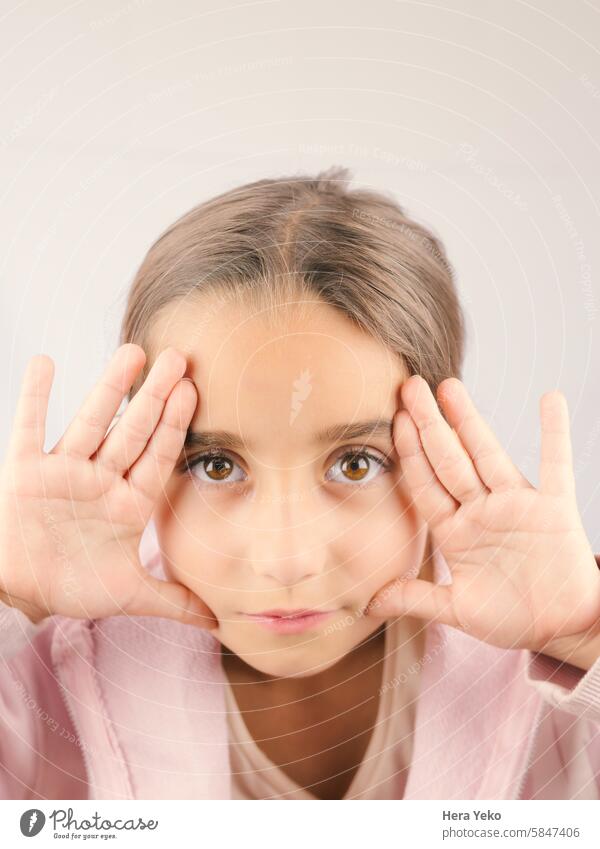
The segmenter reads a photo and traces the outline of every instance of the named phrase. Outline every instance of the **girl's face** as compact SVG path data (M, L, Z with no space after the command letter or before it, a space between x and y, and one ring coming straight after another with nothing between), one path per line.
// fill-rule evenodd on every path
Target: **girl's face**
M199 399L188 429L198 435L184 450L153 513L167 575L188 586L209 605L221 624L213 634L247 664L268 675L286 677L312 676L336 663L382 625L381 620L361 615L371 596L387 582L409 572L415 578L423 562L427 530L407 494L392 439L391 420L401 403L399 389L407 375L395 356L333 308L318 301L277 307L278 327L235 303L207 297L199 303L178 303L155 322L152 335L153 355L172 344L188 358L186 375L194 381ZM247 616L276 608L329 610L330 614L300 633L280 633Z

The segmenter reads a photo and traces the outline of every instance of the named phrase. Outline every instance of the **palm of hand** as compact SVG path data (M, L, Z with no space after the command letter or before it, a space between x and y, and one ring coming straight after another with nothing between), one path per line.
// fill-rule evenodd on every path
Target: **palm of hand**
M187 362L176 350L167 349L161 353L121 419L112 428L118 406L144 363L145 355L140 346L125 344L118 349L106 370L61 439L49 453L43 451L46 412L53 373L53 364L45 355L31 360L24 378L7 459L0 472L0 530L4 544L0 568L0 597L38 619L50 613L95 618L118 614L162 616L214 628L214 618L208 606L184 584L156 579L139 563L139 539L182 449L186 428L198 400L192 383L180 379Z
M377 616L405 613L459 627L481 640L506 648L528 648L539 652L551 639L583 631L600 618L600 574L578 513L573 475L566 401L560 392L547 393L541 398L542 452L539 489L534 488L516 468L474 406L463 384L453 377L441 383L437 391L448 420L442 416L426 382L415 375L403 385L402 394L407 410L399 411L394 422L394 437L404 476L413 498L450 570L453 583L444 586L400 577L373 598L370 610Z
M50 452L41 466L38 458L20 463L17 469L7 466L2 472L10 480L3 488L8 529L13 529L15 550L26 539L27 557L34 568L21 570L19 575L10 582L13 595L25 599L38 599L38 607L66 616L108 616L118 610L131 611L144 574L138 556L139 540L151 509L122 476L89 460ZM68 499L61 495L66 486L70 492ZM36 569L35 564L43 560L44 569ZM28 502L26 511L22 506L24 499ZM10 530L4 530L5 540Z

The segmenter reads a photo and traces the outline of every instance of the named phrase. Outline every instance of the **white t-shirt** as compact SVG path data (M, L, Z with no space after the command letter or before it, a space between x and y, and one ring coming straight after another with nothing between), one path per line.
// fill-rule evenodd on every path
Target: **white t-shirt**
M414 630L414 622L408 631L406 618L401 617L386 623L383 669L377 716L365 755L343 799L377 799L381 800L402 798L411 760L416 706L418 695L421 664L415 640L409 639ZM232 777L232 799L319 799L314 794L301 786L270 760L253 739L238 708L233 690L227 679L225 688Z

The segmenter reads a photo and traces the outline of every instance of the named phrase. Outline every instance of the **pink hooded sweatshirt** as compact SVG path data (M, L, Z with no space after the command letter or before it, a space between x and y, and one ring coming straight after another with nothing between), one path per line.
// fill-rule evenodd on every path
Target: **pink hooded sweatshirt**
M35 626L19 611L5 607L0 612L0 799L230 799L230 770L220 643L211 632L163 618L115 616L92 621L52 615ZM493 647L447 625L428 624L414 731L413 758L405 791L397 798L490 800L509 799L600 799L600 658L588 672L537 653ZM140 547L141 560L154 576L165 577L153 522L147 526ZM452 582L445 559L437 551L433 558L435 583Z

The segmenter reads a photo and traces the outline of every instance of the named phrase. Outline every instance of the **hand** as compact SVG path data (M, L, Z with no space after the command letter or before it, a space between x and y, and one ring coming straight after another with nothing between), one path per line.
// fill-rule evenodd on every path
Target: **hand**
M600 571L582 525L576 501L567 401L560 391L546 392L540 400L541 440L540 485L537 489L519 472L477 410L460 380L451 377L441 382L436 393L446 418L442 415L426 381L416 374L403 383L401 394L405 408L394 416L394 439L403 475L419 512L430 528L433 544L447 560L453 583L441 586L422 579L397 579L377 593L366 610L374 616L409 615L462 628L477 638L497 646L542 651L549 641L586 631L600 620Z
M584 631L550 640L543 648L543 653L560 661L569 663L584 670L589 670L600 656L600 617L593 624ZM594 554L598 568L600 569L600 555Z
M167 348L158 357L141 387L113 428L108 429L123 399L147 360L142 347L128 343L118 348L102 376L55 447L44 453L45 423L54 367L52 359L38 354L27 363L6 459L0 471L0 598L37 621L51 614L95 618L119 614L160 616L209 628L217 624L213 613L201 599L180 583L155 579L140 564L138 551L141 535L181 451L187 427L197 405L197 393L192 381L180 379L186 370L186 358L174 348Z

